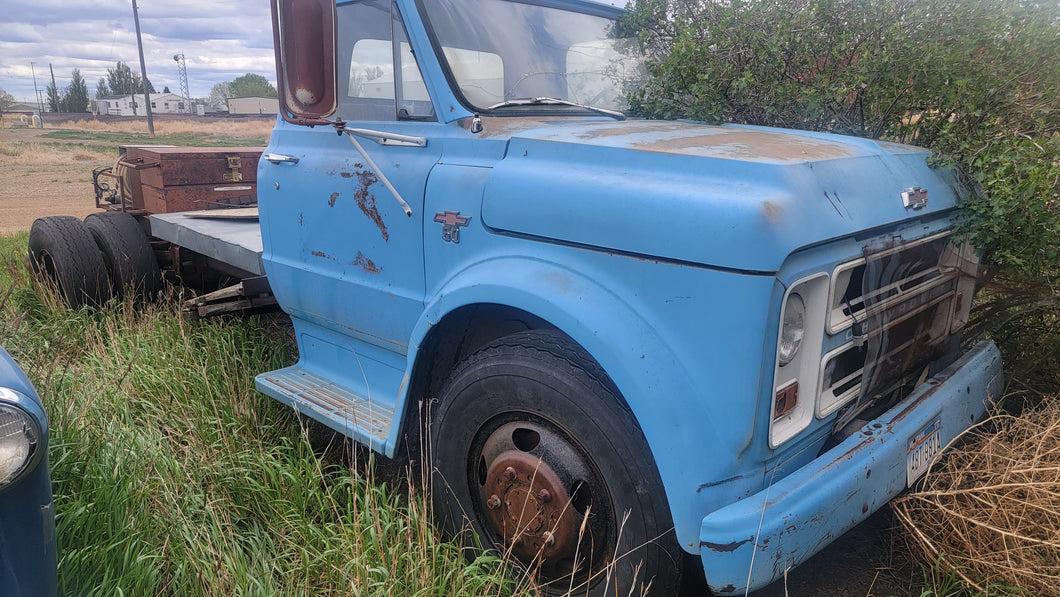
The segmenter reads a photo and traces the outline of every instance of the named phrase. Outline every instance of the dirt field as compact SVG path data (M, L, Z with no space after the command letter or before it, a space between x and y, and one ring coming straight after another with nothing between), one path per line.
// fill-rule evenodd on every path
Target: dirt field
M35 218L52 215L71 215L81 218L96 211L91 180L93 168L111 165L117 160L116 144L108 141L67 141L41 138L42 134L61 128L63 124L49 123L44 130L22 129L0 130L0 235L29 229ZM792 571L786 579L756 593L752 597L788 597L817 596L842 597L875 597L920 595L925 581L919 567L911 560L899 534L891 529L892 519L888 510L884 509L842 537L802 566ZM122 124L108 124L106 130L122 130Z
M114 165L118 156L116 143L111 141L77 140L73 141L43 138L43 134L65 129L128 133L147 133L145 119L107 117L93 118L90 114L47 116L44 129L10 128L0 130L0 235L29 229L35 218L53 215L71 215L81 218L96 211L92 186L92 172L94 168ZM156 116L155 133L189 130L195 132L249 137L266 135L271 128L272 118L253 118L239 119L208 117L164 117Z
M42 142L38 137L50 130L30 129L0 130L0 215L0 235L29 229L35 218L53 215L71 215L81 218L95 211L94 198L91 181L93 169L100 166L113 165L118 152L108 142L97 148L89 148L99 142L81 141L75 149L63 149L60 144Z

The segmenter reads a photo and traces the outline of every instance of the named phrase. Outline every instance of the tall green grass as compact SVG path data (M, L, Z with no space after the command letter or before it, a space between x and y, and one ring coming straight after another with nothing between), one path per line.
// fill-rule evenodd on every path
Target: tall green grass
M179 317L179 297L173 296L157 305L113 304L101 309L72 311L62 307L54 293L35 284L25 266L26 234L0 237L0 341L23 366L43 398L51 422L50 456L57 517L61 594L81 596L354 595L506 595L523 590L506 579L503 563L490 555L468 562L457 546L440 540L429 522L428 500L405 481L376 482L371 465L352 465L340 437L305 427L292 411L254 391L253 375L294 362L283 320L257 317L186 323Z

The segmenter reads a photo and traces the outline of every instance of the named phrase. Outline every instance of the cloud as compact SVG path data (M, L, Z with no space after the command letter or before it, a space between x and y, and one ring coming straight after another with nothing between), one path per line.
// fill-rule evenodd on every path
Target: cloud
M50 80L49 63L54 70L57 84L61 88L68 83L72 69L79 68L94 94L96 80L119 61L127 62L137 73L140 69L131 6L129 0L4 0L6 22L0 30L0 53L5 59L0 65L0 87L20 99L33 100L33 76L35 70L38 89L43 90ZM214 84L251 72L275 79L269 3L207 2L203 0L137 0L148 76L156 88L179 89L178 68L172 56L181 52L185 53L190 91L195 98L207 95Z
M19 99L32 101L34 90L32 74L36 74L37 86L42 92L50 79L49 64L53 67L59 88L69 83L71 70L78 67L94 93L96 80L118 61L124 61L139 73L139 62L130 0L3 0L5 22L0 30L0 87ZM215 84L249 73L260 74L275 82L270 9L268 2L221 2L201 0L137 0L148 76L157 89L167 86L179 91L178 68L172 57L179 52L185 53L190 91L193 97L204 97ZM608 3L624 6L625 0L601 0Z

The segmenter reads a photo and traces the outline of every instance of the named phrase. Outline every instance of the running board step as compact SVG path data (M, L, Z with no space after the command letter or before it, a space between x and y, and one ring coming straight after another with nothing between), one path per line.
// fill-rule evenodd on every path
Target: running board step
M306 415L376 450L384 452L394 415L393 409L372 402L341 385L297 365L258 375L254 381L258 390L292 407L298 412Z

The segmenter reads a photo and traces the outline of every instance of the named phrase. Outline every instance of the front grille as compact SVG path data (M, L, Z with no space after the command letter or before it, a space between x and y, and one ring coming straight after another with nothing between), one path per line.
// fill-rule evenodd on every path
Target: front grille
M946 341L965 323L977 265L971 251L953 246L947 233L866 255L862 258L840 265L833 274L827 328L830 334L844 333L850 340L824 356L821 367L818 415L824 416L855 400L850 409L860 411L874 400L917 381L931 362L942 356L952 345Z

